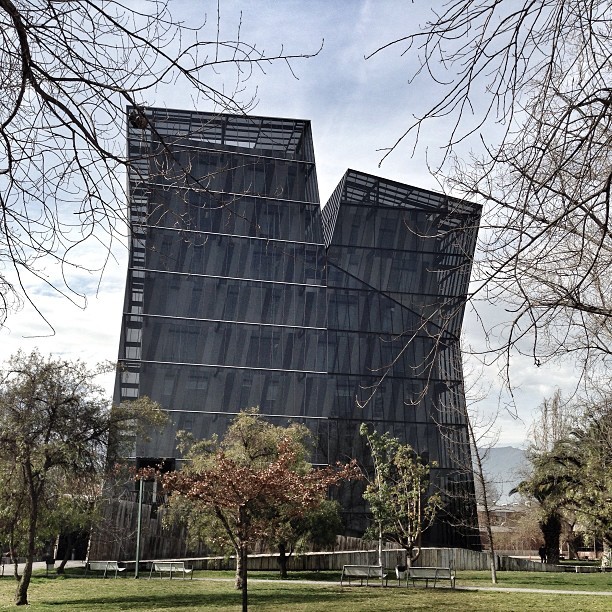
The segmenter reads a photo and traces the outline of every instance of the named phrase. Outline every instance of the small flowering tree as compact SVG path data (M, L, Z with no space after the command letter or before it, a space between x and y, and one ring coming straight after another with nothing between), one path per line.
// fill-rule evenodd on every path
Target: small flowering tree
M358 479L362 476L355 462L318 469L311 468L303 459L303 447L288 435L276 443L272 456L267 452L237 453L235 447L231 449L223 446L209 453L208 458L194 468L160 476L164 489L171 497L178 496L190 501L204 513L212 513L219 523L226 538L232 544L236 557L236 587L242 590L242 609L247 610L247 556L250 545L256 541L270 538L277 532L281 523L300 517L323 503L329 487L347 479ZM244 422L252 420L256 426L262 425L258 415L242 414L228 432L234 436Z

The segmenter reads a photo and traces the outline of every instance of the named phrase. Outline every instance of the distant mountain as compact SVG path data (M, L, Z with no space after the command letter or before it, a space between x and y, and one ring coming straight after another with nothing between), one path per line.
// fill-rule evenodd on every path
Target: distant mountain
M524 450L509 446L495 447L480 452L484 455L483 460L483 467L486 478L494 483L501 497L497 503L504 504L511 503L519 500L517 495L509 496L508 493L525 477L525 473L529 465Z

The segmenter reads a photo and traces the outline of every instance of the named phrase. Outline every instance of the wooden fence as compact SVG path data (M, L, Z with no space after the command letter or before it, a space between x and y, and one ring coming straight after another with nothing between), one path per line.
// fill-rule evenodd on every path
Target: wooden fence
M343 565L374 565L378 563L378 549L324 552L311 552L298 555L293 555L289 558L288 567L289 571L309 571L342 570ZM455 548L424 548L414 565L419 566L453 567L457 570L490 570L490 555L487 553ZM501 571L543 571L547 572L564 571L560 566L542 563L524 559L496 555L497 569ZM189 559L189 563L197 568L210 570L235 569L235 557L205 557ZM248 557L248 569L256 571L275 571L279 569L277 554L255 554ZM385 549L383 553L383 563L386 568L405 564L405 552L401 549Z

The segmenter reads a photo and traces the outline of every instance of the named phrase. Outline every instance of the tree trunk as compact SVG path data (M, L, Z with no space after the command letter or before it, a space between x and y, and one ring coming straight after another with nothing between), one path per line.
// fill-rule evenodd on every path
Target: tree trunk
M12 530L10 536L9 549L9 553L13 566L13 573L15 580L19 581L20 579L18 568L18 557L14 541L14 534Z
M32 573L36 539L36 521L37 517L36 504L33 504L30 513L29 519L27 552L26 557L26 561L24 569L18 584L15 596L15 606L28 605L27 595Z
M547 563L555 564L559 564L559 552L560 538L562 526L561 520L558 514L553 512L538 523L544 537L546 552L546 559Z
M490 509L487 501L486 492L483 495L483 500L485 523L485 527L487 535L490 561L491 578L492 584L497 584L497 571L496 554L491 523ZM480 457L479 458L479 470L481 470Z
M473 458L476 464L476 469L475 476L478 480L479 484L482 489L482 500L484 509L485 527L487 535L490 560L491 580L493 584L497 584L497 568L495 546L492 529L491 513L490 511L489 498L487 491L485 474L482 461L482 456L479 449L475 433L469 418L468 419L468 430Z
M241 551L241 547L235 547L236 563L235 586L237 590L242 590L243 580L243 559Z
M286 552L286 544L287 543L283 542L278 544L279 555L279 559L280 575L281 579L285 579L289 576L287 570L288 558Z
M407 567L411 567L415 561L419 558L421 551L421 547L412 545L413 546L405 547L406 555L406 563Z
M57 568L56 572L60 575L64 574L65 567L70 557L72 548L73 540L72 534L69 534L66 539L64 555L62 560L60 564Z
M578 537L573 530L567 537L568 559L578 559L578 549L577 545Z
M247 549L246 545L243 545L241 550L242 564L242 612L248 612L248 603L247 580Z

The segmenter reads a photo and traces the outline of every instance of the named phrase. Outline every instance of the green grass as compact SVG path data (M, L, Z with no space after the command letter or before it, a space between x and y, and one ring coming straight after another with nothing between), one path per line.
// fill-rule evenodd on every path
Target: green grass
M251 582L249 586L249 608L252 612L272 610L298 612L312 612L336 610L355 612L370 611L382 612L403 610L430 611L449 609L456 611L493 612L521 612L526 610L558 612L561 608L574 611L607 612L612 608L612 598L583 595L558 595L519 593L456 591L448 589L357 587L340 587L336 584L322 585L271 580L264 582ZM229 580L154 580L126 578L111 579L68 577L35 577L30 588L29 599L31 612L74 610L78 612L135 611L141 612L170 611L190 612L203 609L214 611L236 611L240 609L240 595ZM586 575L530 573L500 573L500 586L527 586L533 588L557 588L602 590L606 587L603 578L612 583L611 574ZM11 603L16 583L10 578L0 578L0 610L17 610ZM460 572L458 584L490 586L487 572ZM216 575L231 578L231 572L197 572L196 577ZM263 573L251 572L251 578L265 577ZM333 580L338 581L339 572L325 572L334 575Z
M497 572L498 587L527 588L533 588L563 590L606 591L612 590L612 574L599 572L595 573L549 572ZM492 586L490 572L472 571L458 571L457 582L458 586L480 586L485 587ZM612 598L609 602L610 609L612 609Z
M498 572L498 586L502 587L523 588L533 588L567 590L602 591L612 591L612 573L594 573L556 572L552 573L538 572ZM289 572L288 581L312 581L337 583L340 578L340 571L303 571L301 572ZM469 586L492 587L490 571L458 571L457 576L457 586ZM196 571L194 577L199 577L232 579L235 573L231 571ZM255 579L280 580L278 572L250 571L249 577ZM393 585L397 582L390 575L388 584Z

